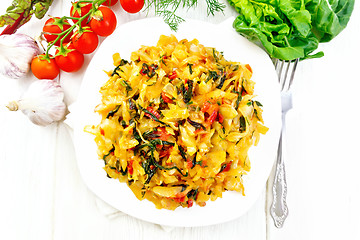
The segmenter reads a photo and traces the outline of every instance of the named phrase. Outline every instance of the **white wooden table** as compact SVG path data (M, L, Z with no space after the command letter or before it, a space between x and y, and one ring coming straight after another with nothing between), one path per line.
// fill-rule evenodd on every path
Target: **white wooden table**
M8 101L17 99L30 83L35 80L30 73L25 79L15 80L0 77L0 183L1 196L0 201L0 239L42 240L107 239L247 239L255 240L320 239L360 239L360 70L360 4L356 3L354 13L347 27L339 36L329 43L319 46L325 53L325 57L301 62L298 67L294 89L294 108L288 115L288 134L286 167L288 184L288 204L290 213L282 229L275 228L269 213L269 206L271 202L271 177L254 206L244 215L233 221L213 226L190 228L163 228L158 225L142 221L126 215L106 215L99 207L99 200L87 188L80 176L74 153L74 147L71 140L71 130L62 122L45 127L40 127L33 124L21 113L8 112L4 106ZM205 1L199 1L199 6L195 10L183 11L182 16L216 23L238 14L227 4L226 13L207 18ZM62 74L60 80L66 94L65 101L69 105L76 100L84 70L75 74ZM71 0L55 0L48 14L55 16L68 15ZM46 18L40 21L34 18L19 31L33 36L40 31ZM114 8L117 13L118 24L146 17L144 13L132 15L125 14L118 3ZM3 0L0 7L2 13L12 0ZM90 61L91 56L86 56L86 63Z

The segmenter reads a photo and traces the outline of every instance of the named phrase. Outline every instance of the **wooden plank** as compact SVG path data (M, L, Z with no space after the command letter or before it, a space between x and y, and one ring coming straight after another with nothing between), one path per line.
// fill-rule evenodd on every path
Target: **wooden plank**
M32 239L51 239L53 227L53 196L54 190L53 186L54 172L54 149L57 130L57 125L53 125L45 128L34 126L27 118L19 117L22 112L2 114L0 125L0 130L2 134L0 141L1 150L0 151L0 189L2 189L2 196L0 202L0 206L1 218L0 223L1 227L0 236L1 239Z
M288 117L289 122L288 133L290 137L287 148L288 157L285 161L288 179L288 196L289 216L282 229L276 229L270 216L268 223L269 240L294 239L360 239L360 208L358 204L360 197L360 176L358 170L360 168L359 145L358 137L360 133L358 126L360 119L359 109L357 105L360 101L359 90L360 86L358 68L358 58L360 51L358 44L360 37L360 9L355 7L354 12L347 28L337 37L329 43L320 46L320 50L324 51L326 57L300 62L296 76L294 102L295 108Z

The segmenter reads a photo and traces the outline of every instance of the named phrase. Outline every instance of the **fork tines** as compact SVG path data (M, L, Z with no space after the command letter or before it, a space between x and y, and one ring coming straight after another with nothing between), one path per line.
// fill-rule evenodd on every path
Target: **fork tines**
M299 59L297 59L289 61L276 59L275 64L275 68L278 75L278 79L281 87L281 91L285 91L289 90L293 82L295 72Z

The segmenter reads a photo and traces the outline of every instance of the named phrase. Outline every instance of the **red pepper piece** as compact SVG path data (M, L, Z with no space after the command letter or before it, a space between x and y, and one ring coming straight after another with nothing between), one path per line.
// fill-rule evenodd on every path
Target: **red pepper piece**
M223 123L224 118L219 112L218 114L218 121L219 123Z
M131 160L128 162L128 166L127 166L129 174L132 175L134 171L133 168L133 160Z
M172 80L176 78L177 78L177 73L175 70L167 77Z
M168 148L161 149L159 153L159 158L168 157L170 154L172 147L166 147Z
M159 119L161 116L160 114L150 107L148 107L147 110L151 113L157 118ZM150 118L152 118L151 115L150 115L147 113L145 113L145 117L146 116Z
M185 202L185 196L181 196L183 197L176 197L172 198L175 200L173 201L180 202Z
M187 167L189 168L193 168L194 164L193 166L193 161L191 159L187 159L186 164L187 162Z
M188 208L192 207L194 202L193 199L189 198L191 199L188 199L188 203L187 201L188 205Z
M225 172L229 171L231 166L231 162L227 164L223 171L224 172Z
M164 128L166 127L158 127L156 131L154 131L154 135L155 134L160 136L158 137L157 138L163 141L167 141L171 134L167 133L166 129Z
M245 67L252 73L253 72L251 66L248 64L246 64Z
M202 106L201 111L205 113L206 111L208 114L212 114L214 111L218 111L219 105L215 102L217 101L212 100L208 100L203 104L203 108Z
M167 97L165 93L163 92L161 93L162 99L165 101L163 102L169 103L173 103L173 100L171 98Z
M207 123L208 121L209 126L210 125L217 119L218 113L217 111L213 111L209 117Z

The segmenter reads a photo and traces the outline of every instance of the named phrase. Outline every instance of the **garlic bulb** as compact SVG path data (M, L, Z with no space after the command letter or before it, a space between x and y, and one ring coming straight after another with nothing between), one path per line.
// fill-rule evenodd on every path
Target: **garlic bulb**
M63 102L64 94L63 90L60 85L56 82L52 80L39 80L32 83L24 94L20 100L10 102L7 106L9 110L14 111L21 110L24 114L28 116L33 123L38 125L45 126L52 123L60 120L64 118L66 109L65 103Z
M11 78L19 78L25 75L29 71L30 67L30 63L34 56L40 53L39 47L34 39L24 34L13 34L9 35L0 35L0 73Z

